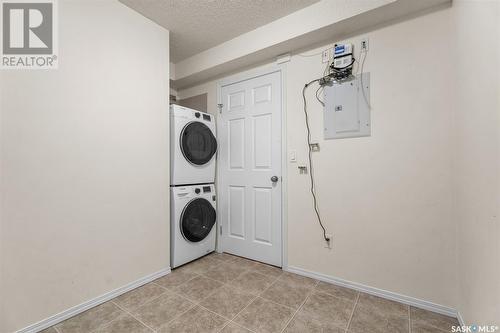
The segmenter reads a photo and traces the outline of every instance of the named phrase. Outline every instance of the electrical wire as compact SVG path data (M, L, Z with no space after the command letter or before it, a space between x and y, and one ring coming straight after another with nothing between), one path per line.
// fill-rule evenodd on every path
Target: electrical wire
M330 61L327 61L326 64L323 74L323 76L328 76L330 73Z
M317 100L318 100L320 104L324 107L325 105L324 101L322 101L319 97L318 93L321 92L319 91L324 89L324 86L320 85L316 91L315 95Z
M357 61L356 64L356 72L355 70L356 76L359 74L360 68L360 61ZM360 59L361 61L362 57L363 50L361 50L361 48L359 52L358 59Z
M323 224L319 211L316 194L312 157L311 138L311 133L307 108L307 102L305 93L307 88L312 84L319 81L319 86L315 93L315 97L324 108L325 104L319 97L319 93L324 87L325 82L331 81L333 76L334 81L338 80L337 73L341 73L348 68L353 66L356 60L353 56L352 58L352 62L347 66L340 68L335 67L328 61L323 73L323 77L311 81L305 84L302 90L303 103L304 107L305 122L307 131L308 155L310 182L310 190L313 200L313 206L319 224L323 232L323 237L326 242L330 242L330 238L327 235L327 231ZM362 70L366 56L365 54L361 70ZM311 57L318 54L310 55ZM335 72L332 74L332 70Z
M319 79L315 79L304 85L302 92L304 106L305 122L307 130L308 153L309 167L309 172L311 184L310 189L313 199L314 208L319 224L323 231L323 236L326 242L330 241L330 237L327 237L326 230L322 222L319 212L315 190L315 185L313 171L312 157L311 138L311 134L307 110L307 103L305 93L307 87L313 83L321 81Z
M371 110L371 105L368 100L366 96L365 89L363 81L363 73L364 65L367 55L367 51L365 51L364 54L365 54L362 60L361 65L360 81L361 85L362 94L367 105L370 110Z
M352 56L352 60L351 63L343 67L338 67L332 66L331 68L336 71L341 71L348 68L353 66L356 60L354 57L355 56Z

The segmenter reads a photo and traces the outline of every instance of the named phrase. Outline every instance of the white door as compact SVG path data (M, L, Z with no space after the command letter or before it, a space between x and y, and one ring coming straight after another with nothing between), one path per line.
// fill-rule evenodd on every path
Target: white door
M281 151L281 72L274 72L221 87L221 102L223 106L219 115L218 128L219 158L218 162L220 187L218 191L219 215L222 228L221 237L223 251L281 267L282 261L281 185L282 180Z

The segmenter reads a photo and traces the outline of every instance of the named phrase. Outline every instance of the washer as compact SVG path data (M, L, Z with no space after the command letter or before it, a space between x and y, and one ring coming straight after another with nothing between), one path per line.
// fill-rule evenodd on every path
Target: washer
M217 148L215 120L213 115L177 105L170 105L171 151L171 185L180 185L210 183L214 183L215 179L215 157Z
M216 205L215 188L213 184L198 185L171 187L171 226L170 230L171 244L171 261L172 269L196 259L215 250L216 238Z

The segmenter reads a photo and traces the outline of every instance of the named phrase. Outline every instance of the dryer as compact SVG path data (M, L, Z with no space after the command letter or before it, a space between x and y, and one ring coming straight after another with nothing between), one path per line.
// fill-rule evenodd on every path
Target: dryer
M171 150L170 154L171 158L171 185L180 185L210 183L214 183L215 179L215 162L217 147L215 120L213 115L177 105L170 105Z
M203 256L215 250L216 240L216 203L215 188L213 184L205 184L201 185L195 185L171 187L171 225L170 229L171 247L171 266L174 268Z

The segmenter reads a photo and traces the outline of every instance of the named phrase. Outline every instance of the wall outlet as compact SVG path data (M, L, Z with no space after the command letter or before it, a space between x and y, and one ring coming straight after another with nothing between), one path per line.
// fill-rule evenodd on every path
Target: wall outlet
M361 52L367 52L369 49L369 39L367 38L363 38L360 43L360 46Z
M319 152L320 150L320 148L319 143L315 142L311 142L313 143L310 143L310 147L312 152Z
M322 63L326 63L329 62L330 56L330 49L327 49L322 52Z
M326 234L326 236L329 240L326 244L325 248L332 249L333 239L333 235L329 234Z

